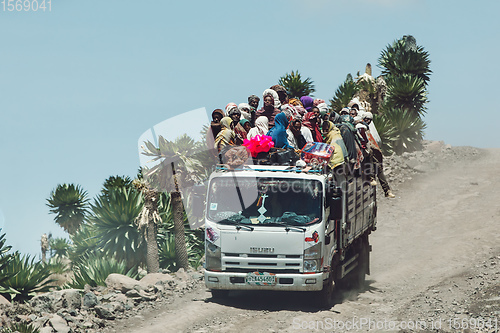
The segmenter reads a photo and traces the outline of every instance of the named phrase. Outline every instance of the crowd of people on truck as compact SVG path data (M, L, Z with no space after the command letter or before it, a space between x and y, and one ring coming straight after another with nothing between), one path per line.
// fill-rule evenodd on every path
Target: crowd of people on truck
M381 140L373 121L373 116L372 112L366 112L357 98L353 98L349 104L338 113L333 110L321 99L315 99L309 96L303 96L299 98L289 98L285 88L276 84L262 93L263 106L259 109L261 99L255 95L248 96L248 103L228 103L224 110L218 108L212 112L212 120L207 135L207 145L218 154L228 146L239 146L250 140L254 140L266 136L271 137L274 147L301 150L309 142L324 142L334 147L334 152L328 164L331 169L344 164L349 165L354 169L366 174L374 187L377 183L374 177L378 178L386 197L395 198L393 194L383 172L383 155L381 149Z

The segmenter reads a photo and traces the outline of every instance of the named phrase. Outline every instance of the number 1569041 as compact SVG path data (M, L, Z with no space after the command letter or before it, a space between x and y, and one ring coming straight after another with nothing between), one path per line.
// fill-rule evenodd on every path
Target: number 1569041
M0 0L0 10L6 12L4 11L13 12L20 12L24 11L26 12L33 11L31 12L41 11L45 12L46 11L51 11L51 0Z

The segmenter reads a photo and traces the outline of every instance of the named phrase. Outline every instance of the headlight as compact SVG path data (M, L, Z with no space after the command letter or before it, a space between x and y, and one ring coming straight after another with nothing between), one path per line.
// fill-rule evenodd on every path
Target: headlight
M206 242L206 253L205 251L206 257L206 267L204 267L208 270L219 270L219 272L222 268L221 261L221 248L209 242Z
M316 272L318 269L318 260L314 259L307 259L309 260L304 260L304 272Z
M304 251L304 261L303 266L304 272L316 272L319 270L320 266L319 262L321 258L321 254L322 244L323 243L319 242L318 243Z

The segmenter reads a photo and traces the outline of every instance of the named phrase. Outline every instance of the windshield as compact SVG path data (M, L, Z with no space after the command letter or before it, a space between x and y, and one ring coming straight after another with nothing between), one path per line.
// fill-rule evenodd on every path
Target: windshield
M287 225L307 225L321 222L322 200L322 186L321 181L305 179L236 177L214 178L211 182L207 202L208 218L212 221L229 224L274 225L280 224Z

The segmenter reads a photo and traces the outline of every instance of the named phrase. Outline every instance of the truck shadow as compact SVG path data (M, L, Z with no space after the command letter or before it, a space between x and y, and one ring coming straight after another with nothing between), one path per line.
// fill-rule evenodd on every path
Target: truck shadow
M240 290L236 291L231 291L227 297L223 298L216 298L210 297L204 300L208 303L215 303L245 310L254 310L277 311L287 310L291 311L312 312L316 312L324 310L328 310L320 305L320 296L318 292L313 292L269 291L251 291ZM357 300L360 294L378 292L378 289L371 286L374 280L367 280L363 289L347 289L336 290L334 297L334 304L330 311L335 311L335 306L342 303Z

